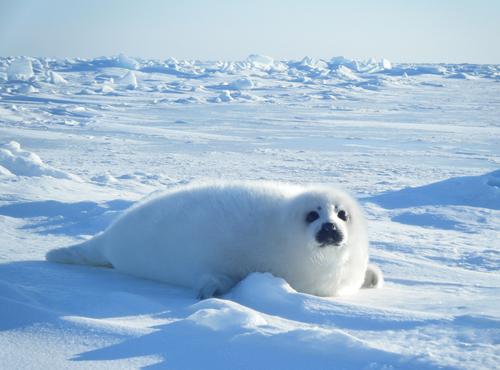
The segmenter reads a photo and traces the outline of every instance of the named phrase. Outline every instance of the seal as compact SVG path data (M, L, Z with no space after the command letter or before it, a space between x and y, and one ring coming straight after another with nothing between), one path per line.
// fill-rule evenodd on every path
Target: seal
M49 251L46 256L48 261L111 267L132 275L195 289L201 299L226 293L239 281L252 272L269 272L284 279L297 291L322 296L333 296L353 293L361 287L380 287L383 281L381 270L368 264L368 243L366 223L362 211L354 199L342 191L329 186L302 186L276 182L219 182L201 183L179 186L136 204L119 217L104 231L91 239L76 245Z

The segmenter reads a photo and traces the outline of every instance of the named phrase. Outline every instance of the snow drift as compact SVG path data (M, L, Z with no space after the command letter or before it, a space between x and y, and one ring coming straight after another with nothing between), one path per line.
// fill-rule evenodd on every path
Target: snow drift
M22 149L19 143L12 141L5 144L0 147L0 170L4 173L11 173L20 176L48 176L58 178L62 178L75 180L79 180L78 176L56 169L44 163L38 155L32 152Z

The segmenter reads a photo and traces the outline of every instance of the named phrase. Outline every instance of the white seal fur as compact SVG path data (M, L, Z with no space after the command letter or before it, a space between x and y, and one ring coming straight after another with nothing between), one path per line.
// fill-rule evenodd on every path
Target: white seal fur
M271 182L218 182L180 186L137 204L123 214L103 232L80 244L50 251L46 256L48 261L113 267L119 271L142 277L196 289L200 298L223 294L251 272L269 272L284 279L297 291L323 296L331 296L353 293L361 287L379 287L383 280L380 270L368 264L368 243L365 219L355 200L342 191L327 186L302 186Z

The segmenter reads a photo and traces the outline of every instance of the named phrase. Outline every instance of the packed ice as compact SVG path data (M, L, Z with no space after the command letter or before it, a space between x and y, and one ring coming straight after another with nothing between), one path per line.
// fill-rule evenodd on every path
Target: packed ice
M91 59L75 58L0 57L0 367L7 369L130 368L302 369L307 368L368 369L495 369L499 363L500 314L498 310L500 241L500 65L395 63L383 58L356 60L342 57L283 60L255 53L242 60L154 60L121 54ZM282 279L263 272L252 272L225 296L199 301L191 290L119 274L114 269L54 264L43 260L46 251L80 242L102 231L140 199L170 187L201 179L244 179L333 184L344 188L359 199L368 220L372 261L382 268L386 282L382 289L363 289L353 296L323 298L296 292Z

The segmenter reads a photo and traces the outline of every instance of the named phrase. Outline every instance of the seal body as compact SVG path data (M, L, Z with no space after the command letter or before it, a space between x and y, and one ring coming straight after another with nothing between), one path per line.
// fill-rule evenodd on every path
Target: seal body
M321 296L330 296L354 292L362 286L377 286L382 282L379 270L368 267L368 244L365 220L355 200L340 190L323 186L302 186L270 182L219 182L180 186L138 203L122 215L102 233L89 240L77 245L50 251L47 255L49 261L107 266L132 275L196 289L200 298L223 294L251 272L268 272L285 279L295 290Z

